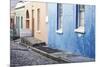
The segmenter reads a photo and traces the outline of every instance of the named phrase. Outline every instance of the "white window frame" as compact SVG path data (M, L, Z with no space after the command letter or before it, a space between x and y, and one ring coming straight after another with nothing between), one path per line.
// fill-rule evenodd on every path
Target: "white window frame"
M78 27L73 31L80 33L85 33L85 6L83 5L78 5L79 7L78 16L77 20L78 18L78 23L76 22L78 25L77 24Z
M57 13L58 11L57 16L58 14L57 19L58 17L57 22L57 28L56 32L59 33L63 33L62 29L62 25L63 15L63 5L60 3L58 3L57 6Z

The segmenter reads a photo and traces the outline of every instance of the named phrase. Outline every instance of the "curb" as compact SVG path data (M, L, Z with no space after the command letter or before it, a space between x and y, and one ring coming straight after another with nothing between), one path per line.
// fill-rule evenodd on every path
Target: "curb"
M20 43L25 46L26 46L26 47L31 49L36 52L42 55L54 60L60 63L71 63L71 61L67 60L67 61L53 55L43 51L36 48L28 45L24 43Z

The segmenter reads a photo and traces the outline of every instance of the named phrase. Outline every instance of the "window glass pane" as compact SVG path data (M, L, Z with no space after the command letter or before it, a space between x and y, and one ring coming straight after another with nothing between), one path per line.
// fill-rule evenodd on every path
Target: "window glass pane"
M18 15L18 20L17 21L18 25L17 25L19 29L20 25L19 23L20 21L20 17Z
M29 18L29 11L27 9L26 14L26 28L29 28L30 23ZM22 24L23 26L23 21ZM22 27L22 26L21 25L21 27Z
M23 17L21 15L21 28L23 28Z
M29 18L29 13L27 9L26 14L26 18Z
M16 29L17 27L17 22L18 24L17 19L17 15L16 18Z
M84 5L79 5L79 9L80 7L79 12L79 26L83 26L84 28L84 13L85 9Z
M29 20L26 20L26 28L29 28Z
M57 11L58 9L57 13L58 11L57 15L58 14L57 18L58 16L58 21L57 24L58 22L57 26L58 30L62 28L62 17L63 13L62 8L62 4L58 3L57 6Z
M80 5L80 11L84 11L84 7L85 9L84 5Z

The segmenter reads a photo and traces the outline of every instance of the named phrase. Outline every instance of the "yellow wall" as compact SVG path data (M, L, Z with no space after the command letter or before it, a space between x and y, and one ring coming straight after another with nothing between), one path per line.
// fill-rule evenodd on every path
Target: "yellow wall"
M46 21L47 11L47 7L46 3L36 2L31 2L27 4L26 3L25 10L29 10L30 20L30 27L32 31L32 10L34 10L34 37L41 40L46 42L47 44L48 41L48 37L47 39L48 34L47 36L48 32L47 34L48 30L48 26L47 28L48 25ZM37 11L38 7L40 10L40 31L37 31Z

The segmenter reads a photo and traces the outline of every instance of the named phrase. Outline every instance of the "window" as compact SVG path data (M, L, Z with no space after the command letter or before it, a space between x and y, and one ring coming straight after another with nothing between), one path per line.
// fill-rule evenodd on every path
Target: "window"
M23 28L23 16L21 16L21 28Z
M27 9L26 14L26 28L29 28L30 24L29 15L29 11Z
M26 18L29 18L29 13L27 9L26 14Z
M41 30L40 29L40 9L37 9L37 31Z
M19 21L20 21L20 17L18 16L17 15L16 20L17 28L21 27L20 26Z
M84 29L84 24L85 20L84 22L85 18L85 15L84 17L85 11L85 6L83 5L77 5L76 8L76 13L77 11L76 15L77 13L76 18L77 21L76 22L76 27L75 32L84 33L85 32Z
M26 20L26 28L29 28L29 20Z
M20 33L20 23L19 25L20 17L18 16L16 16L16 32L18 36Z
M84 9L84 5L80 5L79 8L80 8L79 11L80 15L79 13L79 18L80 22L79 20L80 24L78 25L84 27L84 11L85 13Z
M17 27L17 23L18 19L17 21L17 15L16 18L16 29Z
M62 33L62 21L63 17L62 19L63 15L63 10L62 5L63 4L59 3L57 5L57 31L58 33Z

